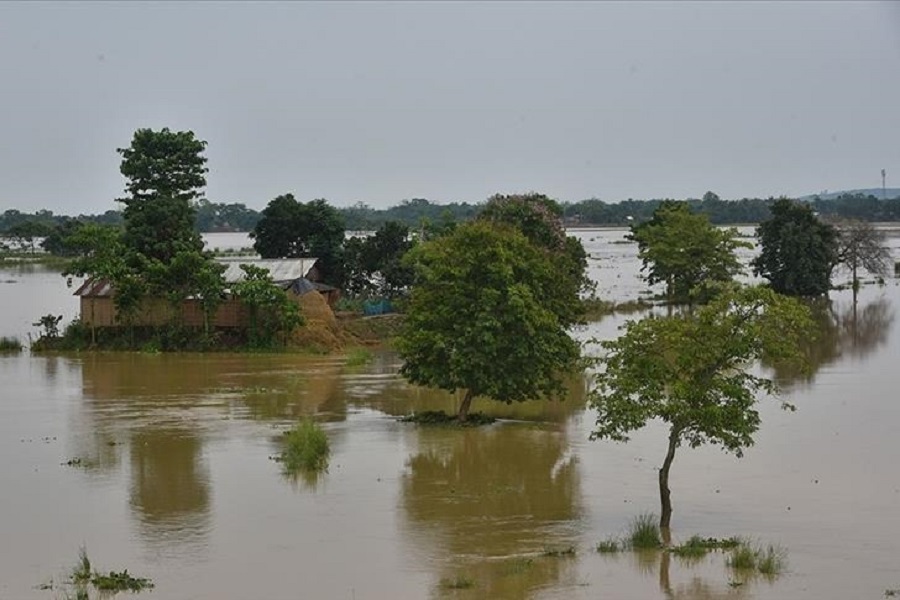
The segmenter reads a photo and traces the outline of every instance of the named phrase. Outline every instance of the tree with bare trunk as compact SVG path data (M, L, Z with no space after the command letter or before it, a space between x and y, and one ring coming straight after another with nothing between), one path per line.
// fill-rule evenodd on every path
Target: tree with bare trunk
M597 359L602 370L596 376L588 401L597 411L596 427L590 438L628 442L629 434L657 418L669 425L667 450L658 477L661 511L660 526L665 532L670 526L672 510L669 474L678 447L684 444L694 448L704 444L720 445L723 450L741 456L745 448L753 444L753 437L760 424L760 417L755 407L758 393L774 394L778 391L773 381L752 373L753 363L764 356L783 361L802 361L799 343L813 334L813 325L807 307L797 300L782 296L765 287L729 288L700 310L667 317L653 316L627 323L619 339L601 343L606 354ZM783 401L784 408L794 408Z
M852 273L852 287L855 301L859 286L858 272L862 269L874 275L883 275L887 273L891 257L890 253L885 244L885 236L883 232L875 228L871 223L853 219L837 221L833 223L838 233L838 264L842 264Z

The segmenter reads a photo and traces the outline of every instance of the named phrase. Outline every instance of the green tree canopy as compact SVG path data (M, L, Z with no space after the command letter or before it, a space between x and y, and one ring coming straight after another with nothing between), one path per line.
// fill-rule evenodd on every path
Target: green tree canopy
M606 354L598 360L604 368L597 376L588 401L597 411L596 426L591 438L627 442L631 433L657 418L669 425L668 450L659 473L661 508L661 527L669 527L672 509L668 481L670 468L677 448L683 444L694 448L704 444L717 445L741 457L743 449L753 444L753 437L761 422L756 407L758 393L774 394L778 390L772 381L753 372L753 362L765 356L773 360L800 361L800 342L813 336L814 328L807 308L797 300L781 296L765 287L748 287L724 292L694 313L667 317L652 316L625 324L623 336L601 344Z
M761 248L760 253L751 263L755 274L768 279L773 289L780 293L793 296L814 296L827 293L831 285L831 274L838 261L838 236L834 227L819 220L808 205L794 202L782 197L771 206L771 218L761 223L755 231Z
M346 241L344 247L345 288L352 294L357 295L372 294L389 297L395 297L405 293L412 282L413 273L410 265L403 262L403 258L413 245L407 226L395 221L389 221L381 226L373 235L364 238L354 237Z
M460 226L452 233L418 245L408 255L416 274L405 321L398 345L404 364L400 371L410 382L451 391L466 390L459 412L459 420L465 420L472 399L478 395L509 403L562 394L564 376L572 370L579 356L579 346L567 333L566 324L546 300L554 295L558 278L550 256L530 242L521 232L508 226L476 220Z
M583 306L579 301L579 294L590 291L594 286L587 274L587 255L581 243L577 238L566 235L562 222L562 208L556 201L542 194L532 193L521 195L505 195L497 194L489 198L477 219L491 223L510 225L518 230L555 265L557 277L555 288L547 292L543 302L556 313L566 327L581 322Z
M343 284L342 252L345 231L341 214L323 199L314 200L304 204L297 201L292 194L284 194L273 199L262 212L262 216L251 233L256 251L264 258L289 258L310 257L319 259L320 271L325 282L339 286Z
M159 130L140 129L135 132L130 147L117 149L122 156L120 171L126 179L126 197L118 200L124 204L125 236L126 245L147 257L168 263L177 252L203 249L202 241L195 229L195 210L192 202L202 196L202 189L205 185L206 157L202 155L207 142L196 139L193 132L173 132L166 128Z
M637 241L645 279L650 285L665 283L667 299L671 302L692 302L706 299L716 284L730 281L743 270L734 250L740 247L751 247L748 243L738 240L736 229L721 230L713 226L706 215L694 213L685 202L665 201L654 211L652 219L632 227L630 239Z

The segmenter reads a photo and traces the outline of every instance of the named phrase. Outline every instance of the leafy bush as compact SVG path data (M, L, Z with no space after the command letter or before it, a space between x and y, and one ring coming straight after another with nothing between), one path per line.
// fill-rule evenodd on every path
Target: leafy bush
M316 423L310 420L305 420L284 434L285 438L285 448L281 454L280 459L286 471L291 472L302 470L315 472L326 469L330 452L330 448L327 436L322 428Z

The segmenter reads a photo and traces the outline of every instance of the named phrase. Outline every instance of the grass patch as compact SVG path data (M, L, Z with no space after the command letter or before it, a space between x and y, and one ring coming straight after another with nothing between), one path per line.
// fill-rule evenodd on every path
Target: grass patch
M573 546L567 546L565 547L556 547L546 548L542 554L542 556L559 558L564 557L570 557L576 555L576 548Z
M0 337L0 352L7 353L20 352L23 348L22 344L17 338L13 337Z
M442 589L449 590L469 589L475 587L475 582L473 579L466 576L461 575L454 578L442 578L439 583L439 585Z
M509 561L503 565L502 574L509 576L522 574L530 570L534 564L534 560L531 558L517 558Z
M699 558L705 556L709 551L716 550L730 550L738 547L742 543L739 539L735 537L721 539L713 538L704 538L698 535L695 535L690 538L682 545L671 548L670 551L677 556L685 558Z
M648 310L652 308L654 304L641 298L624 302L616 302L602 299L595 297L590 297L581 300L585 320L589 322L595 322L601 320L605 317L614 314L631 314Z
M92 576L91 581L95 588L101 591L119 592L124 591L139 592L144 590L154 588L153 584L149 579L130 575L127 570L120 572L111 571L107 574L96 573Z
M365 365L371 362L373 358L373 354L370 350L363 348L355 348L348 353L346 359L345 366L350 367L357 367Z
M90 581L92 572L90 559L89 558L86 549L83 545L79 550L79 558L77 563L72 572L72 581L77 584L83 584Z
M613 538L609 538L598 543L596 550L598 553L602 553L607 554L616 553L623 549L621 544L618 540Z
M646 513L636 516L629 525L627 539L633 549L656 549L662 547L662 543L656 515L649 513Z
M730 556L726 561L726 565L736 570L755 570L762 574L772 577L782 574L787 567L787 553L783 548L773 545L769 545L764 548L751 546L748 542L742 542L737 546L733 548Z
M310 420L305 420L284 434L285 448L278 459L284 466L285 470L289 472L306 471L318 472L327 468L328 460L330 453L330 448L327 436L321 426Z
M469 413L465 422L460 422L456 415L452 415L442 411L422 411L399 418L399 422L414 423L422 425L439 426L453 426L466 427L488 425L494 423L497 419L479 412L473 413Z

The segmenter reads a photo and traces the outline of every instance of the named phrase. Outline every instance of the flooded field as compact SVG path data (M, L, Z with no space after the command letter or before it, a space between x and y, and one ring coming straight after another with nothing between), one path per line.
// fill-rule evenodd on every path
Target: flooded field
M594 549L599 541L623 534L633 516L658 509L656 470L666 449L663 428L641 430L628 445L587 441L594 417L584 407L584 386L574 381L567 401L506 406L478 399L474 408L505 418L493 426L464 430L417 427L395 419L414 410L455 408L456 397L406 385L396 374L399 364L391 352L378 352L370 363L350 368L343 357L232 354L178 355L107 353L56 356L0 355L0 545L0 600L64 599L64 582L84 544L96 566L152 578L156 588L140 597L177 600L214 598L245 599L545 598L686 599L883 598L886 590L900 588L900 446L899 282L891 277L884 286L864 285L855 310L848 292L836 292L818 314L823 336L811 349L816 369L810 376L775 370L797 412L781 412L776 402L763 402L757 443L741 460L712 448L680 449L672 469L674 537L742 535L787 549L788 571L778 578L740 576L726 566L722 552L693 562L658 552L599 554ZM35 268L0 269L0 335L37 334L31 323L47 312L74 318L78 307L63 277ZM633 245L622 243L625 230L579 231L592 258L591 268L601 297L628 301L644 292ZM322 423L333 447L328 472L317 478L287 478L272 457L280 451L279 434L307 414ZM577 332L581 339L612 337L624 318L613 316ZM900 238L890 238L895 258Z

